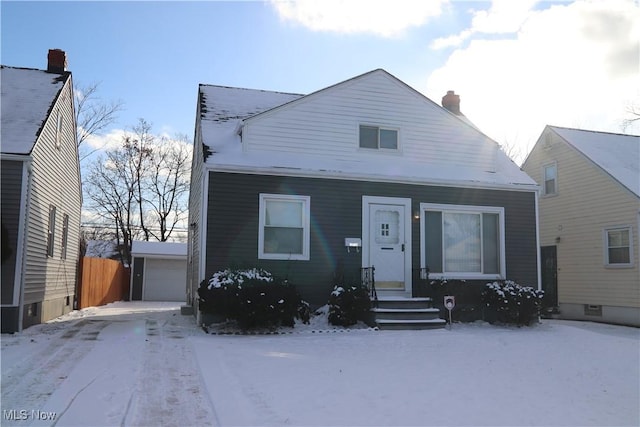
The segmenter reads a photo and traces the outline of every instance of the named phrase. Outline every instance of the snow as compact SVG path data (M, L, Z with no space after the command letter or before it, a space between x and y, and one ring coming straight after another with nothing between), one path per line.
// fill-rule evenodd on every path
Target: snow
M549 126L560 136L571 145L635 194L640 197L640 136L609 133Z
M32 69L10 67L2 66L0 76L1 86L0 90L1 108L1 152L7 154L29 154L35 144L37 136L57 95L63 86L68 76Z
M176 256L187 257L187 243L163 242L133 241L131 253L135 256L142 256L146 255L159 256Z
M454 158L447 162L431 162L419 161L403 156L381 156L377 153L366 153L359 151L337 158L331 154L305 154L244 148L239 133L243 120L254 120L256 116L269 110L297 100L303 95L216 86L200 85L202 117L200 123L203 142L215 153L205 160L209 167L222 171L245 171L249 173L294 173L299 176L388 181L408 183L440 185L462 184L469 187L518 188L536 188L536 183L499 150L498 146L472 126L461 125L460 117L448 113L443 115L445 133L430 136L431 144L448 144L458 139L475 141L481 150L489 150L495 159L495 166L488 170L478 167L472 167L462 159ZM452 117L456 117L455 126L449 123ZM319 94L322 90L307 96Z
M518 328L492 326L485 323L456 324L450 329L418 331L380 331L367 328L328 328L325 316L314 316L310 325L297 325L276 335L213 335L196 326L193 316L181 316L178 303L121 302L74 312L43 325L37 325L15 335L2 335L2 425L53 425L52 421L35 420L32 415L55 413L57 426L158 425L192 426L209 425L314 425L333 426L356 425L541 425L634 425L640 425L639 349L640 329L583 322L543 320L538 326ZM27 421L7 421L8 410L26 411Z

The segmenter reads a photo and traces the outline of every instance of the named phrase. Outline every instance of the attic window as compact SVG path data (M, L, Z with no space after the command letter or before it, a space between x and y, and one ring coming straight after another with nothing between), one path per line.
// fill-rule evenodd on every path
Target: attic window
M360 125L359 132L359 144L360 148L373 149L377 149L398 150L398 131L396 130L382 128L374 126Z

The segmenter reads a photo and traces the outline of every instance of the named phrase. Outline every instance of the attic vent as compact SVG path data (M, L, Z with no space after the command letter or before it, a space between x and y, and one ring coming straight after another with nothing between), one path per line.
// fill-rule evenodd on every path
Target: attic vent
M546 133L544 139L543 144L543 148L547 150L551 148L553 142L553 138L551 134L550 133Z

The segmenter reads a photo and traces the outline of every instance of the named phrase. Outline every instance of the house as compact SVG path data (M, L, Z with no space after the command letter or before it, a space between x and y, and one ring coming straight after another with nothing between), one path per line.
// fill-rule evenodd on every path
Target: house
M431 277L466 280L467 287L477 289L490 281L507 278L538 287L536 194L538 186L502 152L497 144L474 127L460 112L458 95L450 91L443 100L455 113L440 106L384 70L378 69L307 95L208 85L199 85L189 211L188 302L196 305L198 284L218 271L230 267L261 267L278 276L287 278L313 307L325 304L336 282L359 282L361 268L375 267L375 286L379 298L410 298L420 295L416 271L429 269Z
M175 301L186 302L186 295L187 243L133 241L131 250L132 262L132 268L130 292L130 300L159 301Z
M81 188L71 72L66 71L66 53L60 50L49 50L47 70L40 70L2 66L1 71L1 206L3 245L1 277L1 310L2 332L15 332L25 327L57 317L73 309L79 252L81 199Z
M546 126L523 165L523 169L540 184L541 192L539 204L542 275L542 285L545 289L548 307L557 307L561 318L599 321L640 326L640 286L638 232L640 225L640 137L636 136L550 126Z

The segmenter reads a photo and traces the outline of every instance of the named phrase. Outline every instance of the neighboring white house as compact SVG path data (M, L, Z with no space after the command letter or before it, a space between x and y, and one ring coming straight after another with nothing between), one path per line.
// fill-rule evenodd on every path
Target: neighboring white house
M14 332L33 324L41 323L64 314L73 309L79 253L81 200L81 183L77 145L72 76L66 69L66 53L56 49L49 51L47 70L1 66L1 124L0 128L1 154L2 272L2 332Z
M132 267L130 293L130 300L159 301L173 301L186 302L187 245L187 243L133 241L131 253L132 257Z
M636 136L547 126L523 165L523 169L541 185L541 192L539 206L542 273L542 284L546 291L549 305L558 307L561 318L594 320L640 326L640 281L639 258L640 254L638 233L640 226L640 137Z

